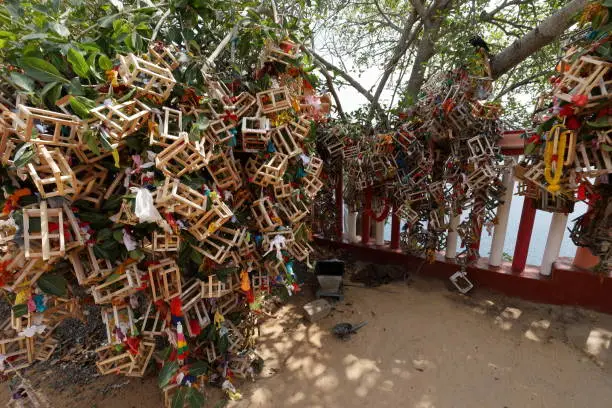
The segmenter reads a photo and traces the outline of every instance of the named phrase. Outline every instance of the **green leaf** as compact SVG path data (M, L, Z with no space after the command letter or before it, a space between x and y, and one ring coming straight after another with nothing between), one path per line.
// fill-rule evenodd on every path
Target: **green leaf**
M186 397L187 402L190 408L200 408L205 406L206 400L203 394L198 390L194 387L187 388Z
M28 312L28 308L26 303L22 304L14 305L12 308L14 314L16 318L26 315Z
M71 107L75 114L81 118L81 119L85 119L90 117L90 111L88 107L84 104L76 97L71 97L69 101ZM88 143L88 145L93 152L94 150ZM99 154L99 151L98 153L95 154Z
M187 389L184 387L179 387L179 388L173 397L171 408L182 408L184 407L185 399L187 393Z
M37 282L38 287L46 294L51 295L62 297L66 295L67 283L66 279L62 276L57 274L48 273L42 275Z
M104 150L108 151L112 151L114 149L113 148L110 142L110 136L106 130L102 128L100 128L99 137L99 139Z
M203 255L199 252L196 250L194 250L190 252L190 259L197 265L201 265L203 262Z
M172 361L170 362L166 362L160 371L158 378L158 384L160 388L164 388L170 381L174 376L180 367L176 361Z
M66 28L63 24L57 23L53 23L49 26L51 26L52 30L62 37L68 37L70 34L70 32L67 27Z
M189 375L198 376L205 374L209 371L209 366L207 362L205 361L197 361L189 366Z
M525 148L524 153L525 155L529 155L533 153L535 151L536 145L535 143L529 143Z
M85 94L84 90L79 78L80 77L75 77L70 80L71 84L69 90L70 95L81 96Z
M0 38L11 40L13 41L17 39L17 37L14 33L7 31L0 30Z
M25 71L27 75L37 80L44 82L55 82L70 83L67 79L61 75L57 68L48 62L40 58L34 57L24 57L19 60L19 64Z
M51 82L47 84L46 84L40 92L40 96L41 98L45 98L47 94L53 88L60 83L58 82Z
M100 151L99 146L93 132L89 129L88 131L84 133L83 137L86 144L91 151L96 155L100 155Z
M60 98L62 89L62 85L58 83L50 89L46 96L46 99L50 107L51 106L55 106L57 100Z
M45 39L49 36L47 34L43 33L31 33L33 34L29 34L22 37L21 38L22 41L34 40L41 39Z
M593 121L588 121L586 122L589 127L596 128L604 128L608 127L612 124L612 120L608 117L603 117Z
M100 68L101 69L105 71L110 70L114 67L113 66L111 59L105 55L101 54L98 60L98 64Z
M600 149L607 152L611 152L612 150L612 146L607 144L601 144L600 147Z
M67 55L67 60L71 65L73 70L78 76L83 77L89 77L89 66L87 62L82 53L73 48L69 48Z
M104 241L109 239L114 236L113 235L113 231L109 228L103 228L98 231L96 235L96 240L99 241Z
M143 252L139 249L135 249L131 251L129 251L129 257L135 260L139 260L144 257L144 256Z
M13 159L13 165L18 169L24 166L32 160L35 155L35 151L32 143L28 142L22 145L16 152Z
M118 230L113 231L113 239L120 243L123 243L123 238L124 234L122 229L118 229Z
M30 78L20 73L15 72L11 72L10 75L11 80L19 87L31 93L34 89L34 81Z
M117 14L113 14L102 18L98 21L98 25L103 28L109 28L114 22L114 21L122 14L118 13Z

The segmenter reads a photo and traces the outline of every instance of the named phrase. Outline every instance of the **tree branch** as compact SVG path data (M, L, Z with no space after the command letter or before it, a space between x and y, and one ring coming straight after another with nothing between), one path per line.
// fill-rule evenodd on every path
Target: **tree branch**
M333 78L331 76L325 65L318 60L314 61L321 71L326 80L327 85L333 97L336 104L336 108L340 117L344 121L348 120L347 119L346 115L342 107L340 99L334 86ZM312 57L313 57L312 53L311 53L305 48L303 48L306 53Z
M491 63L492 73L493 79L496 79L543 47L549 44L559 36L571 25L573 16L579 11L586 6L589 0L572 0L564 7L558 10L539 24L538 26L493 57Z
M441 14L451 6L452 0L437 0L430 6L430 10L438 12L432 19L425 23L425 29L419 43L411 72L406 89L406 96L414 101L421 87L424 82L425 76L426 63L435 55L435 42L439 37L439 30L445 18ZM420 0L413 0L418 2Z
M374 3L376 7L380 14L383 18L388 24L389 26L399 33L401 33L402 29L394 23L392 22L379 5L378 0L374 0Z
M373 98L378 102L390 76L392 74L401 58L415 39L418 33L421 29L421 23L417 24L417 26L413 27L417 19L417 14L411 13L406 22L400 38L398 41L393 54L387 64L379 82ZM371 109L370 114L371 115L373 111ZM420 0L414 0L417 2Z
M321 64L329 71L331 71L345 79L348 83L365 97L373 106L380 115L384 117L384 112L378 101L374 99L373 95L367 90L355 79L350 75L322 57L313 50L308 49L302 45L302 49L306 52L309 53Z
M503 89L496 95L495 99L499 99L505 95L515 90L516 89L531 83L535 82L536 79L548 74L551 73L551 70L543 70L525 79L515 83L508 87Z

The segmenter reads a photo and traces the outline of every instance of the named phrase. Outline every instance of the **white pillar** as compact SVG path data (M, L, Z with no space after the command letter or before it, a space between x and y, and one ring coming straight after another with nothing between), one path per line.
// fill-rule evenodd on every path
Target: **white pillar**
M458 234L457 233L457 228L460 223L460 214L455 216L451 217L447 238L445 256L447 258L452 259L456 257L457 243Z
M503 174L502 182L506 189L503 199L504 202L498 207L496 216L497 220L496 226L495 224L489 260L489 264L496 267L501 265L504 245L508 223L509 216L515 183L512 170L510 169Z
M357 217L358 213L356 212L349 211L347 215L347 238L350 243L356 243L360 240L357 236Z
M540 269L540 274L547 276L551 275L553 262L556 260L559 254L561 245L568 220L568 215L563 213L554 213L551 222L546 245L543 256L542 263Z
M384 236L384 232L385 220L378 222L376 222L375 233L375 241L377 246L383 246L385 243Z

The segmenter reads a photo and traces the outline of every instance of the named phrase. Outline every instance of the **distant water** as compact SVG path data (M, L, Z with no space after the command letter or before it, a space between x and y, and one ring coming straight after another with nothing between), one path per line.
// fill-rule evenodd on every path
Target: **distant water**
M527 264L539 266L541 263L548 235L550 224L552 217L552 213L538 210L536 216L531 238L528 256L527 260ZM504 252L512 256L514 252L522 209L523 205L524 197L514 195L512 201L509 217L509 222L504 245ZM565 231L559 256L564 257L575 257L576 247L569 237L569 230ZM480 251L480 255L484 257L489 257L492 240L492 236L484 229L481 236ZM586 212L587 208L586 204L580 202L575 205L574 213L569 214L567 227L571 229L575 219ZM385 240L391 240L391 225L389 221L385 226Z

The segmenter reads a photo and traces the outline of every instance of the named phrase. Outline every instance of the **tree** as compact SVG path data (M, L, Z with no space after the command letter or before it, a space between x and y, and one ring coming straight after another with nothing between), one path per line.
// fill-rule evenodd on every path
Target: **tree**
M274 38L280 33L291 33L298 41L309 36L308 26L300 17L305 4L300 0L271 8L270 3L244 0L174 0L154 2L150 0L64 0L30 1L7 0L0 5L0 75L4 85L27 93L34 102L52 108L57 100L64 95L78 96L85 104L94 95L93 84L104 82L105 72L113 68L115 55L144 52L152 39L179 46L184 67L177 74L179 82L190 85L202 85L201 69L212 62L211 55L222 63L215 69L228 80L242 78L259 57L258 51L267 38ZM284 21L276 21L280 13Z
M454 2L447 0L379 0L368 2L337 0L317 9L326 17L313 27L316 49L311 52L318 64L342 84L349 84L364 96L370 106L370 117L376 116L384 122L394 107L405 108L415 101L425 81L437 72L468 63L473 52L468 39L479 33L489 45L492 61L492 73L497 82L496 99L504 99L510 108L517 106L517 96L521 93L536 93L544 88L559 49L558 38L571 24L571 18L586 4L587 0L572 0L565 5L559 0L506 0L494 3L483 0L473 0L469 2ZM382 73L372 89L366 89L350 71L360 72L371 66L377 66ZM511 109L507 117L515 118Z

